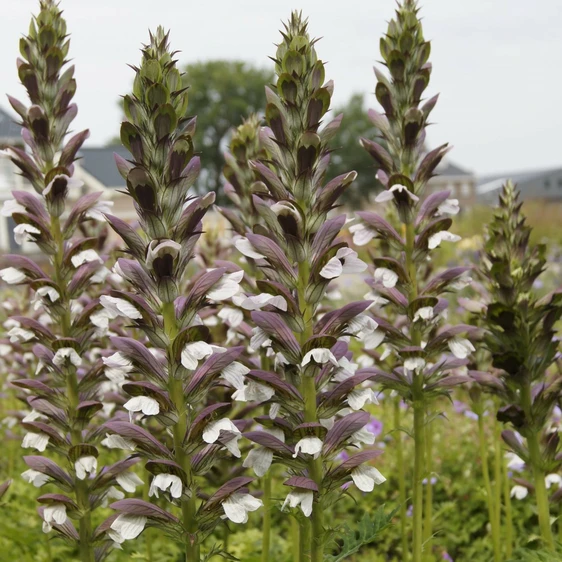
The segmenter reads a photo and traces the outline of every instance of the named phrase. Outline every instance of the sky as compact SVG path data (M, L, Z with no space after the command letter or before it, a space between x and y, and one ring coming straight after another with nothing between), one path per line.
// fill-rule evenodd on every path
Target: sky
M426 0L421 3L425 37L432 42L433 75L427 94L441 93L432 117L434 124L427 133L430 147L446 142L455 146L449 158L455 163L480 175L536 169L562 167L562 32L562 0ZM71 37L70 55L76 67L78 115L74 129L91 128L90 146L101 146L118 133L120 114L117 103L119 96L131 90L133 71L126 65L140 62L139 47L148 40L148 30L160 25L171 30L171 48L182 51L178 56L180 63L214 59L241 59L266 68L272 64L267 57L274 54L281 20L287 20L292 9L300 9L309 17L311 35L323 38L316 46L320 58L328 63L326 75L335 81L334 105L341 105L355 92L365 93L368 107L375 107L373 66L379 59L378 42L395 10L394 0L198 0L61 0ZM18 54L18 39L28 28L30 15L37 10L39 0L2 0L2 18L0 22L0 89L24 100L23 89L18 82L15 61ZM0 105L6 109L9 103L0 97Z

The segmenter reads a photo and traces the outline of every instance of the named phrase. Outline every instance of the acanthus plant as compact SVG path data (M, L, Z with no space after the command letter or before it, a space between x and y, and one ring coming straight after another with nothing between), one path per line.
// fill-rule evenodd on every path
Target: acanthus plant
M487 235L479 270L487 295L486 300L473 308L485 329L484 346L489 352L492 372L472 372L472 377L485 388L498 396L500 407L497 413L498 421L511 425L513 429L502 431L502 437L508 447L532 472L532 484L527 482L526 486L534 491L542 540L547 548L555 548L551 527L549 501L546 477L561 470L561 450L558 432L551 430L553 412L561 401L562 378L555 364L560 344L556 336L556 324L562 316L562 290L558 289L539 299L534 292L533 285L545 269L546 262L544 245L530 243L531 229L526 223L518 193L512 183L508 182L503 188L499 201L499 206L487 228Z
M104 316L94 292L109 274L95 248L99 246L97 238L80 236L91 220L103 220L101 213L109 206L99 200L100 193L86 194L78 198L80 183L73 177L76 155L89 133L85 130L67 139L68 128L77 114L77 106L71 102L76 90L73 66L66 67L69 44L65 21L53 0L42 0L38 17L32 20L28 34L20 40L21 59L17 62L19 76L32 104L28 107L10 96L9 101L21 119L22 136L27 148L8 147L9 156L35 191L15 191L2 210L3 216L11 216L17 225L14 230L16 243L34 242L45 258L45 266L20 255L6 256L9 266L0 271L1 278L8 284L27 285L34 295L28 316L12 316L8 337L23 357L32 349L37 368L21 379L13 381L31 410L21 421L27 432L21 446L46 454L23 457L29 468L22 476L37 487L49 486L60 491L41 495L38 499L45 533L52 530L75 545L83 562L103 560L110 551L111 544L103 527L94 528L94 511L112 497L125 497L115 486L130 474L126 471L137 461L133 459L102 467L98 459L102 436L99 432L104 396L103 364L99 355L100 338L104 336ZM70 196L78 199L73 205L69 200Z
M437 95L422 103L422 96L429 83L432 65L428 62L431 45L424 38L416 4L413 0L405 0L399 7L381 42L381 54L389 76L375 68L377 82L375 94L384 112L371 110L370 116L380 133L383 143L361 138L362 145L375 160L379 171L377 177L386 188L376 197L376 202L395 205L402 228L400 232L379 214L368 211L358 213L360 223L352 227L355 244L366 245L374 238L384 238L394 250L391 257L373 257L374 275L369 281L375 301L382 304L386 301L393 314L404 316L405 322L400 330L384 318L374 317L386 343L391 346L399 361L391 372L377 375L376 379L383 387L397 391L413 408L414 422L413 436L415 444L413 506L413 561L420 562L426 538L423 529L423 481L427 474L427 455L425 449L426 426L434 416L432 409L438 397L449 395L451 387L466 381L467 377L451 372L465 364L474 347L468 338L476 332L476 328L468 325L442 326L448 303L444 297L447 292L460 289L470 281L466 267L454 267L426 279L428 264L435 249L443 242L457 242L461 237L449 232L452 222L451 216L459 212L458 201L450 198L449 191L425 194L426 186L448 149L446 144L424 154L425 131L429 116L437 101ZM426 521L431 521L431 514L426 514Z
M353 482L363 491L370 491L385 479L375 467L367 463L381 453L374 450L360 452L343 461L340 456L348 449L374 443L374 435L366 429L371 416L362 408L377 401L373 389L363 386L376 374L376 369L357 370L347 346L351 335L364 339L376 334L377 326L365 313L370 302L357 302L318 314L320 303L332 282L343 274L363 272L367 266L338 236L345 222L345 215L327 217L357 175L353 171L325 183L324 178L329 159L328 144L342 121L340 115L320 129L321 123L330 106L334 83L325 81L324 63L316 56L315 41L309 38L306 21L297 13L293 13L285 28L274 59L277 78L275 86L266 89L267 102L265 118L268 126L261 130L260 139L269 159L248 162L256 180L251 186L252 204L260 220L235 241L236 248L256 265L258 295L246 294L244 304L252 310L251 317L255 326L250 344L254 357L270 348L270 368L246 371L244 385L234 397L238 400L259 401L268 407L268 415L257 418L265 429L244 434L255 445L244 462L260 476L265 475L273 462L287 468L290 477L284 482L290 489L282 506L301 510L299 560L322 561L330 527L322 515L341 495L343 485Z
M225 415L231 408L230 400L209 404L214 389L240 376L247 368L236 360L243 350L242 346L229 349L210 344L210 330L202 323L200 315L206 307L233 297L239 290L243 272L232 265L208 270L194 278L185 292L188 270L202 227L201 220L214 202L214 193L192 199L187 193L199 174L200 160L194 155L193 138L196 118L187 116L188 94L168 43L168 36L160 27L142 51L142 63L135 71L133 93L124 97L125 120L121 127L121 140L133 157L128 161L116 156L117 166L127 183L127 193L133 198L141 229L138 233L120 219L108 215L107 220L124 241L129 257L117 260L116 269L131 285L129 291L113 291L100 298L110 314L125 317L142 338L114 337L112 342L117 351L110 365L124 377L123 390L132 397L124 404L130 415L130 422L116 421L105 425L115 440L146 458L145 469L151 475L149 495L154 503L138 499L118 501L111 506L120 513L106 521L115 542L136 538L146 526L157 527L178 543L187 561L200 561L203 541L225 517L237 523L246 522L249 512L261 507L261 501L248 494L246 488L253 478L235 477L212 493L204 478L225 455L240 456L238 441L241 436L239 427ZM161 495L166 498L166 509L159 507Z

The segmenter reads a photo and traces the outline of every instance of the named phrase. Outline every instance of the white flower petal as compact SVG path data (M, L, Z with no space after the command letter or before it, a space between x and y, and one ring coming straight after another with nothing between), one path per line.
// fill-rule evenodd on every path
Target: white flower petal
M257 448L251 449L243 463L244 468L253 468L255 475L261 478L266 474L272 464L273 456L273 451L264 447L255 447Z
M455 336L448 341L448 346L454 356L461 359L465 359L471 352L475 351L475 347L473 345L468 339Z
M380 267L375 269L374 276L374 280L378 283L382 283L385 288L393 288L396 284L398 280L398 275L393 271L387 268Z
M125 409L129 411L131 415L135 412L141 412L145 415L157 415L160 411L160 407L158 401L152 398L144 396L136 396L127 401L124 405Z
M117 482L127 493L134 493L137 486L143 485L143 481L138 475L133 472L124 472L115 477Z
M234 246L245 256L254 259L264 259L265 257L264 255L256 251L255 249L247 238L240 238L236 240Z
M295 453L293 454L293 458L296 458L300 452L306 454L312 455L315 459L318 457L321 451L323 446L323 442L319 438L314 436L306 437L299 440L295 446Z
M234 523L246 523L248 519L248 512L252 512L257 510L263 505L262 501L248 494L238 492L229 496L222 504L226 517Z
M362 465L354 469L351 474L353 480L356 486L363 492L369 492L373 491L375 485L379 485L386 481L386 478L374 467L366 465Z
M111 528L118 533L119 537L123 540L131 540L136 538L141 534L145 527L147 520L145 516L126 514L121 514L111 523Z
M25 274L19 270L13 267L9 267L0 270L0 278L6 283L11 284L15 284L23 282L26 278Z

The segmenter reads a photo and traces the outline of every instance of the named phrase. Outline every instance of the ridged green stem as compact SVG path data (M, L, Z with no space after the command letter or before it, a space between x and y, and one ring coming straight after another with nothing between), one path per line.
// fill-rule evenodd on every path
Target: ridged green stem
M197 531L196 513L197 509L196 502L196 495L189 456L185 454L183 443L187 429L187 413L184 402L183 381L169 376L169 391L170 397L175 406L179 420L173 427L174 454L175 460L182 468L186 474L187 482L192 495L186 500L182 498L181 503L183 525L186 532L185 541L185 562L200 562L200 547L195 538ZM174 302L162 304L162 310L165 332L169 340L169 352L171 357L171 348L178 331L175 313Z
M271 533L271 500L272 482L271 469L265 475L262 481L263 493L262 502L263 500L263 518L262 541L262 547L261 562L268 562L269 560Z
M494 505L494 497L491 484L488 457L488 446L486 437L483 416L481 411L478 415L478 429L480 452L483 476L486 494L488 513L488 517L490 522L492 537L492 542L494 557L494 562L501 562L501 553L499 531L497 528L496 510L499 506Z
M494 492L495 518L495 523L498 536L498 541L500 545L500 554L501 552L502 538L501 533L502 529L501 520L502 498L502 466L503 462L502 457L502 448L501 429L500 424L494 421L493 423L494 460L494 484L493 488Z
M512 558L513 548L513 519L511 503L510 486L507 465L504 458L502 464L503 480L503 490L505 510L505 536L504 540L505 544L505 558L508 560Z
M432 536L432 509L433 493L431 479L431 474L433 469L432 456L433 441L432 432L432 428L428 418L428 412L426 412L425 437L425 461L426 483L425 494L424 529L423 533L424 537L424 541L430 540Z
M406 492L405 465L404 467L403 448L401 429L401 413L400 409L401 397L397 395L394 399L393 409L394 411L394 422L396 459L399 487L400 509L400 521L402 552L402 561L407 562L409 558L409 547L407 531L407 508L406 503L407 499Z

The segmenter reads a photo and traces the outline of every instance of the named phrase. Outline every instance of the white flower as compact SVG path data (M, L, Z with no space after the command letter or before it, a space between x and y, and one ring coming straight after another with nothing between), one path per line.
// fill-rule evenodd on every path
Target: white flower
M48 297L51 302L56 302L60 297L59 292L55 288L48 286L44 286L37 289L36 294L40 297Z
M558 485L559 487L562 482L562 478L559 474L553 473L546 475L545 480L546 488L549 489L554 484Z
M200 360L208 358L215 352L225 352L225 349L221 347L210 345L203 341L197 341L186 344L181 354L181 364L187 369L191 370L196 369Z
M330 350L326 348L315 348L306 353L301 363L301 366L305 366L310 363L311 360L319 364L324 364L328 362L332 363L333 365L338 366L338 361Z
M104 214L110 213L115 202L111 201L102 200L97 202L85 213L85 217L91 219L99 221L105 221Z
M109 535L116 543L120 544L126 540L132 540L138 537L144 529L147 521L147 517L138 515L128 514L120 514L111 524L110 528L113 532L109 531Z
M449 284L448 288L452 290L460 291L472 283L472 278L465 272L457 279L453 282Z
M72 255L71 262L76 268L83 264L96 261L101 264L103 261L95 250L91 249L87 249L80 252L73 256Z
M420 357L408 357L404 362L404 368L410 371L420 371L424 367L426 363L424 359Z
M367 404L379 404L375 394L372 389L365 388L363 389L355 389L350 392L347 397L347 401L350 407L354 410L359 410L363 408Z
M14 199L4 201L1 211L1 215L5 217L11 217L15 213L19 213L21 214L27 212L24 206L20 204Z
M8 267L0 270L0 278L6 283L11 284L15 284L23 282L26 278L25 274L16 268L12 267Z
M37 471L32 469L28 469L21 474L22 477L26 482L31 483L38 488L40 487L49 481L49 476Z
M359 342L360 340L363 345L364 350L370 350L375 349L381 344L385 337L385 333L380 330L376 330L371 333L363 333L359 338Z
M254 259L264 259L265 257L264 255L256 251L255 249L247 238L242 237L237 239L234 245L244 256Z
M212 300L219 301L231 298L239 291L240 285L244 275L244 271L242 270L228 274L224 274L216 284L211 289L207 294L207 297Z
M169 489L171 496L176 499L181 497L183 487L181 479L176 475L161 473L154 477L150 486L149 493L150 497L154 496L159 497L158 490L159 489L165 492Z
M374 467L366 465L362 465L354 469L351 474L353 481L358 489L364 492L369 492L373 491L375 485L379 485L386 481L386 478L381 474L379 470Z
M29 341L35 337L34 332L25 329L20 327L13 327L7 334L10 338L10 342L13 343L25 342Z
M350 361L346 356L342 356L338 361L338 367L333 378L334 382L342 382L347 379L354 375L357 370L358 366L357 364Z
M26 242L36 242L35 234L40 234L41 232L39 229L29 224L22 223L15 226L13 230L15 243L16 242L19 246Z
M401 184L394 184L390 189L381 191L377 197L375 198L375 202L380 203L386 202L394 199L395 195L394 193L397 192L401 193L401 192L405 191L405 194L414 202L420 200L416 195L409 191L407 187Z
M510 470L514 470L520 472L524 470L525 466L525 461L515 454L516 453L508 452L505 454L505 458L508 459L507 468Z
M419 320L421 320L426 321L432 319L434 314L434 309L430 306L425 306L427 307L422 307L417 310L414 315L413 321L415 322Z
M209 444L214 443L217 441L220 435L221 431L229 431L235 433L240 433L240 432L234 423L230 419L226 418L222 418L222 419L211 422L206 426L203 432L202 436L204 441Z
M218 313L218 317L222 320L226 322L232 327L236 327L240 325L243 321L244 315L242 311L233 307L223 306Z
M250 371L246 366L239 362L235 361L226 367L221 371L221 377L225 380L232 386L236 389L242 389L244 386L245 375Z
M87 474L90 476L94 476L96 472L97 468L97 461L96 457L92 456L85 456L79 458L75 463L75 467L76 477L80 480L84 480Z
M475 347L473 345L467 338L454 337L447 341L449 348L454 356L461 359L465 359L471 352L475 351Z
M67 360L73 365L77 367L81 366L82 362L81 358L78 354L73 348L66 347L64 348L60 348L55 354L53 358L53 364L60 367L64 365Z
M257 350L261 347L267 347L271 346L271 341L269 337L265 331L258 327L252 329L253 334L250 340L250 348L253 350Z
M293 454L293 458L296 458L300 452L311 455L315 458L319 456L323 446L323 442L318 437L312 436L308 436L310 437L305 437L299 440L295 446L295 453Z
M123 356L119 351L110 356L101 358L105 366L105 376L114 383L121 383L126 379L126 375L134 369L132 362L127 357Z
M143 481L136 473L132 472L124 472L115 477L117 482L127 493L134 493L137 486L143 485Z
M154 399L149 397L143 396L136 396L127 401L124 406L130 413L130 418L132 422L133 412L141 412L145 415L157 415L160 411L160 407L158 402Z
M125 498L125 494L113 486L110 486L106 492L103 496L102 503L101 502L102 507L107 507L111 499L121 500Z
M360 448L362 444L371 445L375 443L376 438L374 434L364 427L357 431L353 433L350 439L352 444Z
M460 210L459 203L459 199L447 199L440 205L437 210L437 214L440 215L445 214L454 215L458 214Z
M273 451L264 447L257 447L250 450L246 458L243 463L243 467L248 468L253 468L255 474L259 477L264 476L272 464L273 455Z
M268 293L262 293L258 295L252 296L239 295L233 298L233 302L238 306L246 310L259 310L267 305L273 306L283 311L287 311L287 303L284 297L277 295L272 295Z
M289 503L289 507L294 508L300 505L302 511L305 516L308 517L312 514L313 496L313 492L308 490L306 491L293 491L288 494L283 504L281 509L284 510L285 506Z
M264 402L272 398L275 394L275 390L270 387L254 381L251 381L233 393L232 398L234 400L244 402Z
M137 308L127 301L123 299L109 296L103 294L100 298L101 305L113 315L113 318L120 316L131 319L142 319L142 314L137 309Z
M440 245L442 241L453 242L458 242L462 238L459 236L451 233L447 231L440 231L429 237L428 242L428 249L434 249Z
M90 282L93 283L103 283L105 280L110 274L110 270L104 266L102 266L97 269L95 274L90 277Z
M353 241L354 245L359 246L363 246L367 244L375 237L376 233L373 229L369 228L362 224L356 224L349 227L349 231L353 236Z
M358 254L350 248L345 247L339 249L336 254L336 256L330 259L320 272L320 276L321 276L327 279L333 279L345 274L361 273L367 269L367 264L358 258Z
M44 452L48 444L49 440L49 436L45 434L41 433L36 433L30 432L25 435L22 441L22 448L33 448L41 452Z
M528 490L526 487L519 485L515 485L511 490L510 496L513 498L514 497L519 500L521 500L528 496Z
M101 441L101 444L110 449L120 449L128 451L132 451L135 450L135 446L134 442L128 439L116 434L106 434L106 438Z
M396 284L398 280L398 275L393 271L387 268L381 267L375 269L374 274L374 280L378 283L382 283L385 288L393 288Z
M249 494L236 492L228 497L222 504L226 517L234 523L246 523L248 520L248 513L255 511L263 505L263 502Z
M49 505L44 508L43 515L44 522L43 523L43 532L47 533L52 530L52 523L57 523L55 524L61 525L65 523L67 519L66 508L65 504L55 503Z

